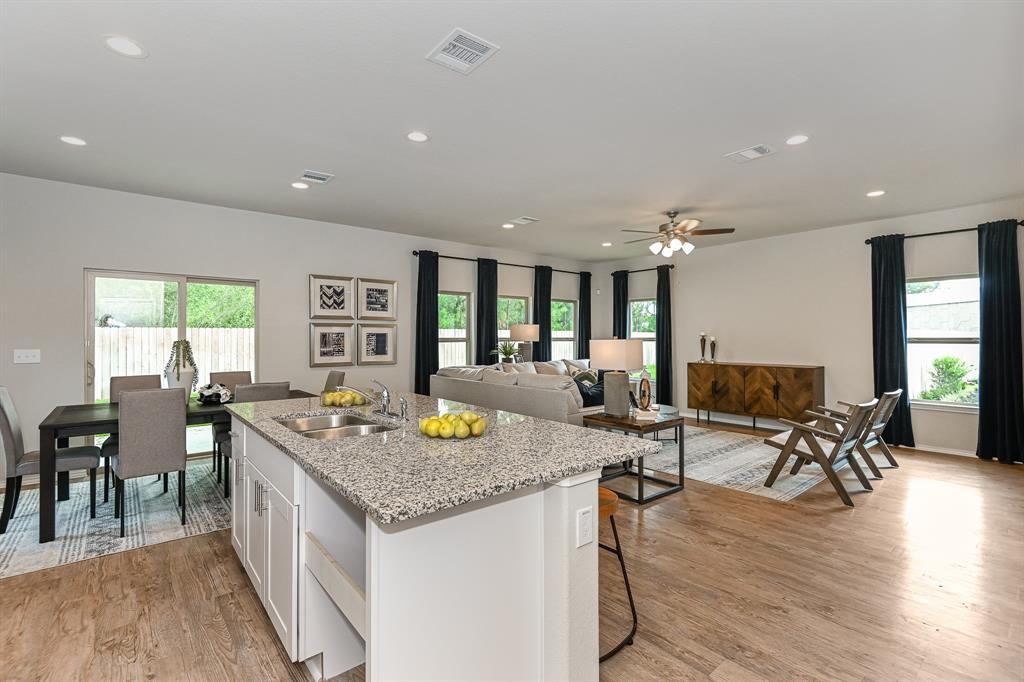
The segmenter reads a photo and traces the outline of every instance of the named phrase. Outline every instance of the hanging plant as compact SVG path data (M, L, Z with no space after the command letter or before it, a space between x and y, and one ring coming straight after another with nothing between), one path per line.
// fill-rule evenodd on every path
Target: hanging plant
M193 352L189 341L185 339L180 339L173 342L170 357L165 369L165 373L169 373L173 367L176 380L180 381L182 368L196 370L196 364L193 356ZM194 371L192 379L191 390L195 389L198 377L198 373Z

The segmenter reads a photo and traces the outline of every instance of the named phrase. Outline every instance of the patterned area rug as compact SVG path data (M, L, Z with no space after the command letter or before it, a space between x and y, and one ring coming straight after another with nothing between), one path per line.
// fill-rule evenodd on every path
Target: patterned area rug
M126 481L126 517L125 538L119 536L120 520L114 518L113 489L107 503L102 502L102 471L97 482L97 510L95 519L89 519L89 481L73 483L70 487L70 499L57 503L57 539L41 545L38 541L38 489L23 489L15 516L10 522L6 533L0 536L0 579L11 576L227 528L231 523L230 501L223 498L223 485L218 486L209 459L189 460L186 472L186 525L182 527L177 502L177 473L170 474L168 493L163 493L163 484L152 476Z
M809 490L826 478L819 465L805 465L797 475L788 474L795 459L791 458L771 489L763 485L780 451L764 444L762 437L685 425L685 476L692 479L782 501L790 500ZM672 474L678 474L678 446L670 441L664 441L661 453L645 459L645 467ZM836 470L851 489L859 489L859 484L844 461ZM879 468L889 468L884 459L875 458ZM670 437L669 432L665 432L662 437Z

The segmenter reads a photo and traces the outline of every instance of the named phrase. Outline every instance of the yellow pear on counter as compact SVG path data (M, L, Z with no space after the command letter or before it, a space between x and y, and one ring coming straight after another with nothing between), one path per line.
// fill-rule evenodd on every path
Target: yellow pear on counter
M479 419L478 415L471 411L466 411L461 414L461 418L467 425L471 425Z
M459 439L464 439L470 436L471 431L469 426L462 420L455 420L454 433L455 437Z
M482 418L478 418L469 426L472 436L477 437L483 434L485 430L487 425L486 420Z
M441 421L433 419L429 419L424 432L428 437L435 438L440 434Z
M455 431L455 428L450 420L442 422L442 423L438 431L438 435L443 438L451 438Z
M344 393L338 402L339 405L343 407L349 407L353 405L354 399L351 393Z

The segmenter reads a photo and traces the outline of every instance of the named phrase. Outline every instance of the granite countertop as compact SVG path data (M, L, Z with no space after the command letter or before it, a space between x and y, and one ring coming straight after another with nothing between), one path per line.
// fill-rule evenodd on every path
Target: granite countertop
M653 441L413 394L394 395L391 408L396 411L400 396L410 401L406 423L371 414L372 407L336 408L320 406L319 397L228 405L227 409L310 473L351 501L381 525L395 523L544 482L556 481L632 458L656 454L661 445ZM356 414L380 423L399 424L396 430L329 441L309 439L276 422L276 418L343 413ZM488 420L485 435L459 440L432 439L418 432L420 416L469 409Z

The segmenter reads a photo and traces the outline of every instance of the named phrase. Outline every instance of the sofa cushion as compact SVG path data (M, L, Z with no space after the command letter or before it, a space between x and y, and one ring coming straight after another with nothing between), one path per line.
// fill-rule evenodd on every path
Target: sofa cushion
M583 399L576 382L569 377L565 376L544 375L539 373L533 374L523 373L518 378L518 385L522 387L528 387L552 390L563 390L568 391L573 398L578 408L583 408Z
M574 379L583 401L583 407L594 407L604 404L604 388L602 383L596 383L590 384L581 380L578 375Z
M537 372L533 362L524 362L522 363L502 363L502 370L506 372L513 372L523 374L536 374Z
M482 370L482 382L487 383L506 385L516 385L519 377L519 373L513 372L506 372L499 370L489 368Z
M564 362L557 360L556 361L536 362L533 363L535 369L538 374L564 376L568 376L569 373Z
M475 381L481 381L484 368L468 367L446 367L438 369L437 373L440 376Z
M590 368L589 359L564 359L562 362L564 363L570 375L573 375L574 370L586 370Z

